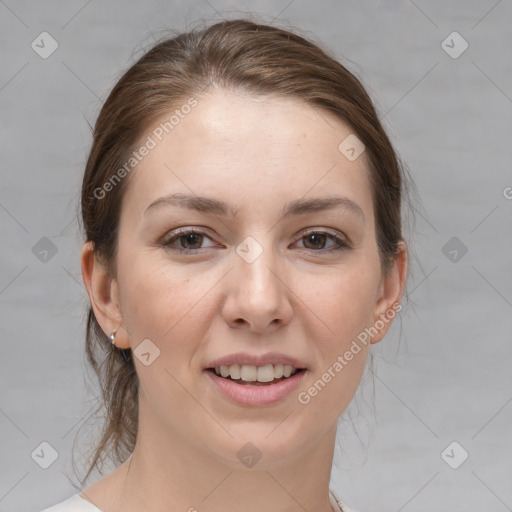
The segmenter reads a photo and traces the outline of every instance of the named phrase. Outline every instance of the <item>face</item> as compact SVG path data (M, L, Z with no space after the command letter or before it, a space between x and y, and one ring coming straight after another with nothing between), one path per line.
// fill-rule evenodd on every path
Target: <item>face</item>
M167 432L234 465L241 463L236 454L243 442L252 442L264 455L267 464L311 448L323 436L335 429L336 421L351 400L360 381L370 345L383 337L391 321L363 344L361 334L392 307L401 294L395 272L389 279L382 276L375 235L374 214L365 152L351 162L337 147L353 130L329 113L288 98L243 96L218 90L208 95L197 97L198 105L159 141L151 132L147 132L157 143L132 171L121 212L116 280L112 282L113 298L119 308L111 313L122 324L115 341L147 356L134 358L141 386L140 403L148 417L144 427L155 432ZM214 360L237 353L260 356L272 353L290 356L304 367L292 390L280 397L267 391L277 384L264 384L255 389L260 404L244 402L225 395L209 368ZM182 201L159 200L180 193ZM200 196L217 202L196 201Z

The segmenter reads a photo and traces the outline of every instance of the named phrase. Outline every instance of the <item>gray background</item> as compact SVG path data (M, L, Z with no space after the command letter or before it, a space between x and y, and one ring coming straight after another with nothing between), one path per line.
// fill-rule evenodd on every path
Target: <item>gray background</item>
M370 373L342 422L331 485L348 504L361 511L512 511L512 346L511 342L512 272L512 199L511 149L512 133L512 1L340 1L274 0L256 2L211 0L182 1L110 2L76 0L64 2L0 0L0 90L1 130L0 233L2 242L0 266L1 391L0 406L0 510L36 511L78 492L71 464L73 442L96 403L97 390L84 369L84 313L88 300L80 274L81 237L75 222L81 177L91 138L88 122L93 124L103 100L123 71L167 28L186 29L200 20L241 17L248 11L261 13L263 21L287 23L331 49L366 85L402 158L407 163L423 204L409 239L417 255L409 283L410 300L384 341L375 347L374 387ZM40 467L30 455L44 440L54 447L59 457L47 470ZM45 60L30 47L43 30L49 32L60 46ZM470 44L458 58L451 58L441 43L455 30ZM455 470L440 455L453 440L461 445L447 452L452 466L466 449L470 457ZM44 255L40 248L55 246L57 253ZM453 51L461 48L460 41L448 42ZM452 236L457 238L454 246L443 249ZM79 447L74 452L80 467Z

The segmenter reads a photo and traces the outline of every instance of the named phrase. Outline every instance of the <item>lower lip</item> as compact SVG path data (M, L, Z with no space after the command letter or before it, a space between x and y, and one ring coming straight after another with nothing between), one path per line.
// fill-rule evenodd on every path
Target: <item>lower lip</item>
M239 384L230 379L219 376L214 372L206 369L205 372L215 385L219 391L232 400L240 404L256 406L267 405L278 402L294 391L299 385L307 370L300 370L292 376L285 379L274 384L261 385Z

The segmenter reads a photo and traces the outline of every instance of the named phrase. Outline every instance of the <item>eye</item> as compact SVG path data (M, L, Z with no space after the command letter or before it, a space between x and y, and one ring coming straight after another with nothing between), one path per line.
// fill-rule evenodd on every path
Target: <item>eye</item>
M162 246L172 251L186 253L199 252L200 249L215 247L215 245L203 247L202 245L205 240L212 241L210 237L203 232L191 229L183 229L176 232L166 240L162 242ZM344 238L337 234L321 231L310 231L302 236L299 240L304 242L305 248L310 251L322 253L344 250L348 250L350 246ZM331 248L324 249L328 240L332 243Z
M320 231L311 231L311 232L304 234L300 240L305 242L306 249L318 252L328 252L341 250L345 250L350 248L346 240L339 235ZM332 240L333 244L330 249L324 250L326 241Z
M203 248L201 246L204 239L212 240L207 235L201 232L193 230L180 230L161 244L171 250L182 252L194 252L195 250ZM178 247L173 247L174 242L178 242Z

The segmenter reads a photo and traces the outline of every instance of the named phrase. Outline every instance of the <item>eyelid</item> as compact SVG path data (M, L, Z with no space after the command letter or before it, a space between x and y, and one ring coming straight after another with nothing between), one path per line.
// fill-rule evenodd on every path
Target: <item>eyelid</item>
M313 227L301 231L295 243L300 242L305 237L311 234L320 234L327 235L337 245L329 249L316 249L301 248L300 250L318 254L333 252L340 250L352 248L351 244L347 237L337 232L332 232L329 228ZM213 241L211 236L207 234L204 230L208 231L208 228L200 226L179 228L170 231L171 235L163 237L161 244L165 248L172 251L184 254L200 253L211 248L191 249L175 248L170 246L170 241L175 241L182 236L189 234L197 234L207 238Z
M300 232L300 235L299 239L310 234L314 234L319 233L329 235L337 239L341 242L345 243L347 246L351 244L347 236L342 233L332 230L328 228L318 228L307 228L306 231Z
M213 241L213 237L206 233L207 228L200 226L195 227L177 228L169 232L162 238L161 245L175 251L180 252L199 252L206 248L196 250L178 249L174 248L169 245L171 241L176 241L182 236L190 234L195 234L200 235Z

